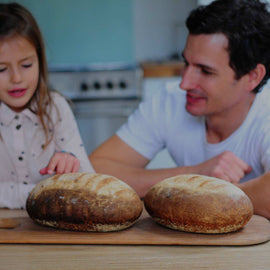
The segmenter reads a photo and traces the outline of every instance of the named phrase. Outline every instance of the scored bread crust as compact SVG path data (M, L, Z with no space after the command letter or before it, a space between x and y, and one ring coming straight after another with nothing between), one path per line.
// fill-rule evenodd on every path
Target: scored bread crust
M251 201L241 189L230 183L213 177L198 175L180 175L174 177L168 178L157 184L149 190L144 199L145 208L152 218L158 223L169 228L188 232L214 234L231 232L236 231L245 226L253 214L253 207Z
M100 174L80 173L70 173L68 174L56 175L40 182L36 185L27 198L26 209L30 217L39 224L67 230L84 231L99 231L101 232L122 230L133 225L141 215L143 205L138 195L129 185L114 177Z

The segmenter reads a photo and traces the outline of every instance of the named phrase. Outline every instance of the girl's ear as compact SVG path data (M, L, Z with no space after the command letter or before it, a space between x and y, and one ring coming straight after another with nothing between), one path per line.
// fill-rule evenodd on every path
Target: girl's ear
M262 64L257 64L256 68L252 70L247 74L248 76L248 90L251 91L255 88L257 87L264 77L266 73L266 69L264 65Z

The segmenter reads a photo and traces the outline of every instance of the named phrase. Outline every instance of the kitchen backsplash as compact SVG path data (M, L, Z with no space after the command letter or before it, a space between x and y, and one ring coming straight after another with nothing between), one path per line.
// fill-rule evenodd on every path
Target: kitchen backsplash
M134 61L133 48L133 23L132 8L133 0L37 0L17 0L17 2L22 4L28 8L33 14L37 20L43 33L47 50L47 57L50 64L84 64L106 62L125 62L129 63ZM13 0L0 2L13 2Z
M38 22L45 38L47 53L49 64L71 64L82 65L96 63L109 63L113 62L126 63L136 63L147 60L154 60L167 59L176 52L180 52L185 40L184 22L190 10L194 8L197 4L197 0L75 0L17 0L17 2L22 4L32 11ZM0 0L0 2L12 2L15 0ZM184 34L179 36L180 32Z

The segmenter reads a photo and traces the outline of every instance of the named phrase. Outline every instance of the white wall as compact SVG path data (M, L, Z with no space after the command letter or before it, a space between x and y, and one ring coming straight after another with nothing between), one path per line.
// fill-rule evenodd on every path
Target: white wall
M170 56L174 53L177 52L181 54L183 48L184 48L187 30L184 25L185 20L191 10L197 6L197 0L134 0L134 41L135 61L155 60L161 60Z

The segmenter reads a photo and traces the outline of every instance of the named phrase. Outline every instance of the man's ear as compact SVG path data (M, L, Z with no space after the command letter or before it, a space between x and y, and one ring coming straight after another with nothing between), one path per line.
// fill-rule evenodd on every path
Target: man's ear
M264 65L262 64L257 64L256 68L252 70L247 74L248 76L248 90L251 91L255 88L257 87L264 77L266 73L266 69Z

